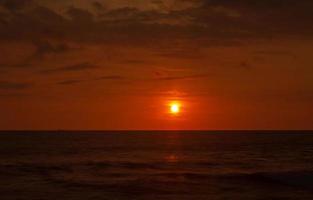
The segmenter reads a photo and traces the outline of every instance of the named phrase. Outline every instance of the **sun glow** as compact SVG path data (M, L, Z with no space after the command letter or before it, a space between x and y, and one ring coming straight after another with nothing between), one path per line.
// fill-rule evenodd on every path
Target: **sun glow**
M179 103L175 102L171 102L170 105L170 113L174 114L178 114L180 111L180 109L181 105Z

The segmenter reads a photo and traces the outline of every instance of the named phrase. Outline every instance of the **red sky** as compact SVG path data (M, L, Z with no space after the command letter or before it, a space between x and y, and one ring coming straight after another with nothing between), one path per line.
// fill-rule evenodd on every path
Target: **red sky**
M313 129L313 63L312 59L313 45L313 2L308 0L242 0L238 1L222 0L136 0L132 1L120 0L100 0L96 1L78 0L55 1L51 0L0 0L0 129ZM182 112L174 117L168 113L168 103L172 100L181 101Z

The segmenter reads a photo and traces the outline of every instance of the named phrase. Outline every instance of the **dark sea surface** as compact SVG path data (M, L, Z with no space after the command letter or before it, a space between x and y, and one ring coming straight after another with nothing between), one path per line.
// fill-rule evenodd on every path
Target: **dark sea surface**
M302 132L238 131L200 132L192 131L186 132L182 131L95 132L0 132L0 200L56 200L75 199L79 200L96 199L118 200L141 199L165 200L204 199L210 200L223 199L274 199L278 200L287 199L313 199L313 132Z

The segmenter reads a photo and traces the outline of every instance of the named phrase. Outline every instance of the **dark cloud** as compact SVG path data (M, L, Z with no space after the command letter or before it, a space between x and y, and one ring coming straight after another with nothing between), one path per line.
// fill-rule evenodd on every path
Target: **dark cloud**
M312 12L313 6L313 2L306 0L301 1L291 0L282 1L274 0L269 1L245 0L234 1L224 0L199 0L194 2L195 6L179 10L170 10L166 12L155 10L142 10L132 7L126 7L110 10L106 9L99 18L89 10L73 7L69 8L64 16L58 13L49 8L41 6L36 7L23 12L15 13L11 13L11 17L6 17L0 16L0 21L5 22L0 24L0 40L9 40L7 39L21 40L48 39L73 41L82 43L86 42L141 45L151 45L155 46L164 43L171 43L184 40L191 41L196 45L204 46L211 45L239 44L250 39L267 39L289 37L293 37L302 38L307 37L312 38L313 32L313 16ZM100 7L98 3L92 5Z
M66 72L70 72L81 71L93 69L97 68L99 67L95 65L90 63L84 62L86 63L81 63L68 66L52 69L44 70L40 72L43 73L47 73L47 74L51 73Z
M106 7L101 3L97 1L93 2L92 3L93 8L94 8L98 11L102 12L107 9L106 8Z
M58 82L57 84L64 85L71 85L80 83L85 81L87 80L76 79L74 80L66 80Z
M273 55L278 56L276 55L281 56L291 56L294 54L290 51L282 50L281 51L267 50L260 50L252 52L257 55Z
M32 3L32 0L0 0L0 6L1 6L11 11L19 10Z
M115 81L129 80L136 81L150 81L154 80L162 81L181 80L188 80L199 79L208 77L208 75L204 74L200 74L198 75L193 75L175 76L171 76L157 75L161 77L159 77L151 79L141 79L131 78L123 76L117 75L110 75L102 76L94 78L86 79L85 79L65 80L60 82L58 82L58 84L69 85L75 84L83 82L102 81L102 80L107 81L105 80L110 81L110 80Z
M120 80L125 79L125 77L117 75L112 75L108 76L103 76L93 79L96 80Z
M28 83L13 82L7 81L1 81L0 79L0 89L5 90L20 90L28 88L32 85Z
M265 0L261 1L255 0L240 0L236 1L226 0L200 0L202 5L197 10L206 9L213 9L219 12L224 11L221 13L233 12L237 13L237 16L229 14L227 19L222 20L222 17L216 20L224 21L223 26L228 25L233 28L241 29L257 35L257 31L261 31L260 34L273 34L278 33L282 35L290 34L294 35L301 34L312 34L313 22L312 24L313 15L310 11L313 7L313 2L309 0L304 0L300 1L296 0ZM211 16L209 13L203 13L199 12L197 20L204 20L209 21Z
M74 23L77 22L82 23L86 23L87 25L92 24L94 16L92 13L86 10L78 8L72 7L68 9L67 13L71 18Z
M31 95L31 94L19 92L11 92L7 93L0 93L0 97L1 99L6 98L4 99L9 98L15 98L13 99L17 98L26 97Z
M36 48L36 52L34 54L31 58L31 59L35 59L39 58L40 59L44 57L45 55L54 54L61 54L66 52L72 49L68 46L68 45L64 43L60 43L54 44L48 41L34 41L33 44L34 44Z
M6 17L6 15L0 12L0 24L6 26L8 23Z
M78 79L66 80L58 82L58 84L63 85L72 85L84 82L89 82L105 80L122 80L126 78L126 77L121 76L117 75L109 75L105 76L102 76L94 78L88 79Z
M133 24L142 23L154 23L158 21L159 20L167 18L167 15L164 14L157 11L152 10L146 11L139 10L138 8L130 7L122 7L124 8L113 9L115 10L110 10L102 15L101 19L107 22L113 22L122 25L125 23Z
M138 65L143 65L148 63L149 62L151 65L151 61L148 61L141 59L126 59L124 60L118 60L117 62L121 63L122 64Z
M177 76L166 76L157 78L154 80L165 81L180 80L188 80L197 79L206 78L209 76L206 74L200 74L198 75L193 75Z
M1 72L4 72L8 71L9 68L14 68L18 69L27 68L34 67L28 62L28 58L27 61L13 64L0 64L0 68L2 70L1 68L6 69Z
M156 55L163 57L170 58L189 59L199 59L204 57L203 53L200 50L200 48L194 48L192 49L188 48L188 49L183 47L179 48L175 47L177 48L164 48L159 49L156 53Z
M58 14L52 10L48 8L40 6L36 6L35 8L22 12L16 13L11 13L10 16L6 16L4 19L8 23L4 24L0 24L0 40L5 40L26 41L32 43L37 40L60 39L65 38L64 35L66 31L66 26L69 25L64 17Z

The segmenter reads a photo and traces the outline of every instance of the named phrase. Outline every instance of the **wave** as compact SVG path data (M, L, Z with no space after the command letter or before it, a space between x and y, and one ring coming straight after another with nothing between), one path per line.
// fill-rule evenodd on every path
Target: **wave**
M118 181L122 182L129 181L137 181L141 182L150 181L155 183L160 182L183 182L188 183L192 182L197 183L202 183L216 181L238 183L243 183L263 185L277 185L307 188L313 189L313 170L307 170L273 171L259 171L248 173L202 172L195 172L199 168L194 168L194 171L179 171L177 167L171 168L166 168L159 163L147 163L125 162L85 162L87 163L55 164L42 164L28 163L6 164L0 165L0 174L13 175L37 175L50 179L48 180L55 183L60 182L66 182L67 177L77 177L79 178L72 179L70 185L74 186L91 185L95 184L97 185L107 183L106 181ZM152 169L147 171L142 169ZM211 165L209 162L207 165ZM82 174L85 176L80 176Z
M231 182L242 182L255 184L276 185L281 185L297 187L301 187L313 189L313 171L309 171L303 170L305 171L294 171L272 172L265 172L243 173L236 173L216 174L194 173L167 173L162 175L173 178L182 177L185 179L196 181L211 180L209 181L215 180Z
M211 195L214 191L237 193L244 190L244 188L250 188L247 190L256 191L261 188L265 189L265 191L287 191L291 193L298 191L302 191L311 192L313 183L313 171L291 171L287 172L261 172L246 174L242 173L216 174L210 174L186 172L178 173L158 173L141 175L119 174L109 173L102 177L102 176L95 178L70 178L50 177L47 181L52 184L70 189L86 189L99 190L113 193L124 194L128 196L133 195L158 195L163 194L170 195L188 195L192 191L199 195ZM284 192L283 194L288 196L288 194Z

